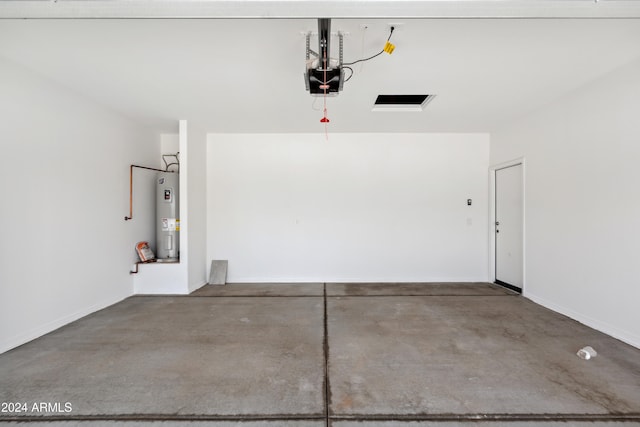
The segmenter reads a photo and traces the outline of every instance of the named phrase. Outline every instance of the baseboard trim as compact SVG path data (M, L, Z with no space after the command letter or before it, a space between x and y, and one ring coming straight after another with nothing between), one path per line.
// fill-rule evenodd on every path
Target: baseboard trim
M559 313L571 318L587 326L611 336L630 345L640 349L640 336L635 335L626 331L620 329L609 324L590 317L561 305L551 302L546 299L527 292L524 297L540 305Z
M197 290L208 284L208 282L207 281L203 281L194 285L190 285L189 288L189 294L192 293Z
M400 278L390 278L386 277L380 278L340 278L332 277L328 278L306 277L267 278L263 277L227 277L227 283L272 283L274 284L281 283L285 284L290 283L355 283L359 284L364 283L492 283L484 277L480 278Z
M29 342L81 318L122 301L132 295L125 295L107 300L90 306L77 311L69 315L58 318L24 332L0 342L0 354L4 353Z

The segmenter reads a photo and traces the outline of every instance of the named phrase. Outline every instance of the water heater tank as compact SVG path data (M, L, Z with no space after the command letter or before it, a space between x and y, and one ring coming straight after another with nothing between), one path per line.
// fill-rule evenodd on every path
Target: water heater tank
M164 172L158 172L156 182L156 234L157 246L156 253L157 261L162 262L175 262L179 260L179 232L180 228L179 213L179 199L178 195L179 181L179 177L178 173Z

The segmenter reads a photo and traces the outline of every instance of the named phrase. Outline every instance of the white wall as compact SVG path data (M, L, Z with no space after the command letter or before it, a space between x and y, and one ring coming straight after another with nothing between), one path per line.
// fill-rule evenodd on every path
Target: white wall
M328 142L323 134L210 134L208 138L207 167L208 259L229 259L229 282L276 281L487 281L487 210L489 138L487 134L329 134ZM468 197L475 201L470 208L466 203Z
M190 123L188 133L188 183L188 226L189 230L188 249L189 256L188 263L188 287L190 293L205 284L207 280L206 239L207 216L206 211L206 161L207 133Z
M27 70L0 59L0 142L4 161L0 171L4 194L0 218L3 229L0 244L0 353L91 312L119 301L132 294L132 279L128 273L135 258L134 246L137 241L153 239L153 229L150 224L135 220L137 216L145 216L152 207L149 198L139 197L134 209L134 221L123 221L129 211L129 163L155 164L159 156L157 136L146 130L82 97L43 79ZM141 177L140 188L149 184Z
M531 299L640 348L640 272L638 268L640 257L640 121L640 61L636 61L597 80L546 108L496 133L491 135L491 163L495 164L522 156L526 157L526 280L525 293Z

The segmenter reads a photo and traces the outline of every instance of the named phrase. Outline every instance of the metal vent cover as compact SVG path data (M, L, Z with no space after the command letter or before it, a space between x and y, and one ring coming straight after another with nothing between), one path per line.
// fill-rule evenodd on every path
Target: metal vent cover
M419 95L405 95L378 95L375 101L372 111L386 111L409 112L422 112L426 106L436 95L425 94Z

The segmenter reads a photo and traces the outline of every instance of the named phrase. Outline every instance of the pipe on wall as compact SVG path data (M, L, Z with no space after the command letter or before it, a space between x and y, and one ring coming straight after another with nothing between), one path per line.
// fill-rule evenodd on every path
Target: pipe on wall
M124 217L124 220L127 221L133 219L133 169L136 168L160 172L176 173L172 171L161 170L163 169L152 168L144 166L134 165L130 165L130 180L129 191L130 189L129 200L130 206L129 211L129 215Z

